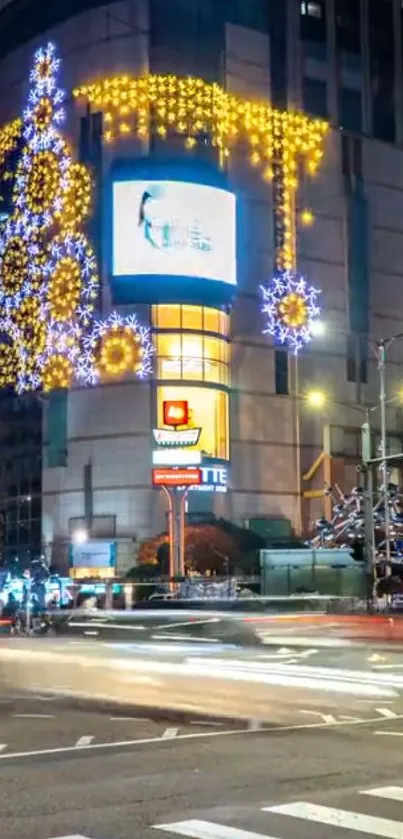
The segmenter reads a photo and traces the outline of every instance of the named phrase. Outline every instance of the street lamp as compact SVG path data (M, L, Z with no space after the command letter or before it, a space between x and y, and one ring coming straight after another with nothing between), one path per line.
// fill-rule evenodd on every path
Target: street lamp
M379 395L381 422L381 459L382 488L384 504L385 528L385 537L386 557L387 569L391 569L390 523L389 507L388 488L387 449L386 404L387 406L386 393L386 363L387 353L392 343L403 338L403 333L399 333L388 339L382 339L377 342L375 350L378 363L379 381L380 388Z
M88 539L88 535L87 531L83 528L80 528L75 531L74 531L72 535L72 539L75 545L82 545L86 543Z
M306 395L305 399L309 406L315 408L323 408L327 402L327 396L325 392L320 390L310 390Z

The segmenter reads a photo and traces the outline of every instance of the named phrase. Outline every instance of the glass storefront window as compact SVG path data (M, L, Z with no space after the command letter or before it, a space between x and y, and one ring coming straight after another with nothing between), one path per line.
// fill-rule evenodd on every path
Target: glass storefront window
M179 334L161 334L157 336L157 355L158 361L157 372L158 378L167 379L182 379L181 352L182 352L181 343L181 335Z
M201 331L203 328L203 319L202 315L203 311L201 307L197 306L184 305L180 308L182 308L182 329L188 329L196 331Z
M230 319L228 313L220 312L219 315L220 316L219 333L226 337L229 337Z
M229 334L229 328L230 322L228 314L220 310L207 307L188 305L165 305L154 305L152 308L152 324L154 329L161 330L182 330L213 332L227 337Z
M166 333L157 335L157 375L159 379L181 379L216 383L225 386L229 386L229 346L228 342L220 338L193 333Z
M188 334L184 333L182 336L182 378L192 380L203 380L203 340L201 335Z
M207 331L219 333L220 331L220 314L218 310L210 309L204 309L204 331Z
M168 304L164 305L153 306L152 308L153 326L159 329L181 329L181 306Z
M158 426L163 427L163 401L185 400L189 403L190 426L201 428L199 443L195 448L202 451L207 457L229 460L228 394L213 388L196 387L176 386L160 386L157 391L157 408Z

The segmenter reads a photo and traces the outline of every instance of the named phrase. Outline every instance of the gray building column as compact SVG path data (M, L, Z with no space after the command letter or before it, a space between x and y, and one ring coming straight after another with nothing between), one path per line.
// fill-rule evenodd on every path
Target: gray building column
M369 31L368 0L361 0L361 39L362 61L363 82L362 95L362 125L363 133L367 135L372 135L372 92L371 87L370 64Z
M402 44L402 30L401 23L402 5L401 0L393 0L393 21L394 43L394 56L395 102L396 143L401 146L403 143L403 67Z
M301 49L300 26L300 4L292 0L287 0L287 82L288 104L291 108L302 109L302 64Z
M327 0L326 9L327 45L327 103L329 120L332 125L338 125L339 99L339 75L337 63L336 48L335 8L334 0Z

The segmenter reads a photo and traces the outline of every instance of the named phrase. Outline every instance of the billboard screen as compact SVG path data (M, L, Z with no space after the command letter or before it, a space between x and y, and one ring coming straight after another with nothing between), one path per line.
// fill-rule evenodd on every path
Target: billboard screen
M234 194L224 189L199 183L165 180L139 180L133 179L113 181L112 210L112 273L115 278L129 278L144 277L144 282L153 283L152 277L165 277L168 284L173 277L181 278L182 293L186 296L186 280L209 280L231 287L236 286L236 200Z

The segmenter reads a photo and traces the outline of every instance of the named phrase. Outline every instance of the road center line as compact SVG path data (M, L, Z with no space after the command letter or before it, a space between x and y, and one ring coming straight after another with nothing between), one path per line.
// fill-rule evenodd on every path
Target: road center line
M56 719L55 715L47 714L22 713L18 713L20 714L12 714L13 719L14 718L25 719Z
M127 716L128 717L121 716L123 717L112 717L114 716L110 717L110 721L129 722L133 721L136 722L152 722L152 720L148 718L142 717L134 717L136 716L131 717Z
M241 728L222 731L199 732L184 734L178 734L175 738L175 743L182 740L195 740L208 737L212 738L237 735L250 736L256 734L268 733L275 734L285 732L304 730L326 729L331 732L338 728L347 728L353 726L387 722L377 717L360 720L339 721L331 725L324 723L318 723L298 724L282 726L267 726L257 730ZM108 750L140 745L159 744L166 742L160 737L156 737L103 743L93 743L80 749L81 752L98 750L103 749ZM78 751L75 745L70 747L59 747L48 749L0 754L0 761L30 757L58 754L72 754ZM396 715L396 720L403 719L403 714ZM390 733L388 732L374 732L378 733Z

